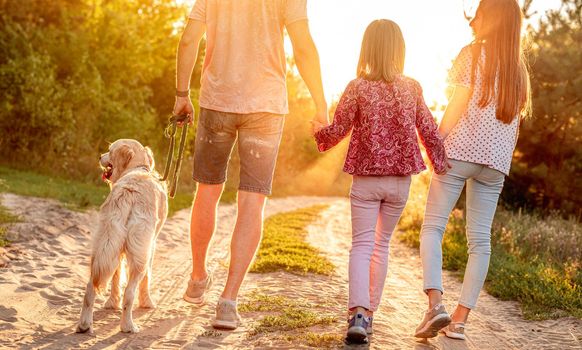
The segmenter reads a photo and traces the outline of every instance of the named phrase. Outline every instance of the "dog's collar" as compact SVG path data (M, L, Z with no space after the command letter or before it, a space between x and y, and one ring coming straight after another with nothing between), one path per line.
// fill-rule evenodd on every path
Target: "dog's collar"
M149 173L150 171L151 173L151 170L149 166L145 165L139 165L141 166L137 166L131 169L132 171L135 170L143 170Z

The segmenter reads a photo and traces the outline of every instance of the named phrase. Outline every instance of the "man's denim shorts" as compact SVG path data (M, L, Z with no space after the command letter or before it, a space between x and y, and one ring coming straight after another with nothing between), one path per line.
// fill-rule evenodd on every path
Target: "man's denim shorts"
M271 195L272 181L284 124L284 115L268 113L237 114L217 111L201 108L195 142L193 178L196 182L207 184L221 184L226 181L228 164L233 147L238 137L238 147L240 158L240 179L239 190Z

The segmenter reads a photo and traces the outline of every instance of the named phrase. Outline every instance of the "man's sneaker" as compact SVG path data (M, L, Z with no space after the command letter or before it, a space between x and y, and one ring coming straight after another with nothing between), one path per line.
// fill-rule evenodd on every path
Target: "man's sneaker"
M210 273L209 273L206 279L199 281L195 281L191 279L189 280L187 289L183 296L184 300L190 303L197 304L199 305L204 303L205 299L205 292L211 287L212 283L212 277Z
M358 311L349 317L348 323L348 327L346 339L346 343L351 343L364 344L368 342L367 334L367 330L369 325L369 318L365 316L365 314Z
M437 336L439 331L443 328L447 326L451 323L451 319L449 315L446 311L444 305L438 303L437 305L425 312L421 324L417 327L414 336L420 338L432 338Z
M237 305L235 301L220 298L217 304L216 311L216 315L212 322L212 327L219 329L233 330L237 328L241 323L241 318L237 310Z
M447 337L455 339L464 340L466 339L464 332L465 328L465 324L462 322L453 322L443 329L441 330Z
M373 325L372 327L373 321L373 316L370 316L369 319L368 327L367 327L366 331L368 335L369 335L373 334Z

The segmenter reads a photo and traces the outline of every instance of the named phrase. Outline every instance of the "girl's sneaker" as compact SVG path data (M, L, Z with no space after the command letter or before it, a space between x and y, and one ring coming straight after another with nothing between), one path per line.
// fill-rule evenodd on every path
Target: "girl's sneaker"
M451 319L449 315L446 311L444 305L438 304L431 309L424 312L424 317L420 324L417 328L415 332L415 337L422 338L432 338L437 336L439 331L443 328L447 326L451 323Z
M369 326L369 318L365 316L365 314L361 312L357 312L349 318L348 323L349 323L348 328L346 339L346 343L351 343L364 344L368 342L367 335L367 330Z
M447 337L455 339L463 340L467 339L464 333L465 328L465 324L462 322L453 322L443 329L441 330Z

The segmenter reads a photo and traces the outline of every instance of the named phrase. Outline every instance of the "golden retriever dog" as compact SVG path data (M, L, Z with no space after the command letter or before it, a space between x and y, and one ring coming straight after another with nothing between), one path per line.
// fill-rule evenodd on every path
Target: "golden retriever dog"
M159 180L154 168L154 159L150 149L131 139L119 139L109 146L109 152L102 155L99 162L103 170L103 178L110 183L111 191L100 210L98 227L93 236L90 269L91 276L87 286L79 322L76 331L80 333L92 332L94 301L97 293L104 289L109 281L112 280L111 295L105 304L106 308L118 309L122 306L122 311L120 327L122 332L136 333L140 329L133 323L132 311L136 290L139 284L139 306L143 308L155 308L149 293L153 255L156 239L167 217L168 209L166 186ZM128 277L122 304L120 292L120 278L121 260L124 255L127 263Z

